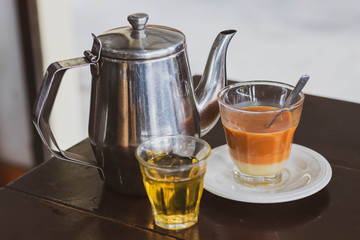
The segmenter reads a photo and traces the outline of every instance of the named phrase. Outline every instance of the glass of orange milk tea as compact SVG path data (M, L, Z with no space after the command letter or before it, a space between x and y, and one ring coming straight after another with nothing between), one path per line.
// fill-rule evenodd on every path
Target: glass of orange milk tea
M248 186L272 186L281 182L283 170L284 170L289 157L294 133L299 123L301 115L304 99L304 95L301 91L289 107L282 107L288 96L294 87L284 83L269 81L262 81L247 81L227 86L220 91L218 95L218 100L220 108L222 123L224 128L230 156L236 168L233 172L234 180Z
M146 191L151 204L155 224L163 228L172 230L185 229L197 223L198 219L200 201L203 190L203 181L206 170L207 160L211 151L209 144L202 140L191 136L178 135L176 136L167 136L157 137L146 141L139 146L136 151L136 156L139 163Z

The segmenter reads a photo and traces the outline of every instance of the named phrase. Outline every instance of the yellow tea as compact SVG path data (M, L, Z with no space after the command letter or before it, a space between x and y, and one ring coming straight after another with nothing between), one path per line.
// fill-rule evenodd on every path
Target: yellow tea
M199 205L203 189L203 178L206 169L200 169L200 165L195 165L195 166L179 173L174 174L167 172L155 170L156 168L149 169L141 167L141 171L143 175L144 184L151 204L153 209L155 220L159 225L167 226L171 229L173 225L184 224L184 228L188 227L196 223L198 219ZM147 161L155 166L167 167L184 166L193 164L199 161L193 157L184 157L166 154L149 160Z

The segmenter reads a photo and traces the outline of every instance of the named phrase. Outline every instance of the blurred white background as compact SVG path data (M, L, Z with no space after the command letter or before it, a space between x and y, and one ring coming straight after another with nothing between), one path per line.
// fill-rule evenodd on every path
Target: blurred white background
M187 39L189 58L193 75L202 73L212 42L220 31L233 28L238 31L229 45L227 60L228 78L232 80L268 79L294 84L302 74L309 74L311 78L304 90L305 93L353 102L360 103L360 95L357 91L360 87L360 2L353 0L256 0L195 0L170 1L166 0L136 0L130 1L108 0L38 0L38 6L44 67L44 71L49 64L56 61L82 56L84 50L91 49L92 43L91 32L97 35L107 30L129 24L126 19L129 14L137 12L146 12L150 15L149 24L164 25L178 29L186 35ZM25 110L21 108L24 99L14 96L22 87L13 82L17 75L21 75L17 51L8 52L10 44L16 45L18 41L11 40L17 37L14 31L16 20L12 0L6 0L1 3L2 28L1 63L2 78L0 97L11 96L1 101L3 109L0 113L0 120L3 124L0 129L0 143L13 146L14 141L25 148L29 146L27 137L28 128L20 129L17 124L25 125L16 113ZM86 137L89 105L90 79L89 69L79 69L66 73L52 116L51 125L60 144L63 148L69 147ZM12 133L12 129L21 130L23 135L9 140L7 136ZM17 154L19 159L27 159L23 154L18 154L15 147L7 153L12 157ZM7 108L7 101L17 101L20 107ZM4 146L1 151L7 151ZM8 23L11 18L15 20Z

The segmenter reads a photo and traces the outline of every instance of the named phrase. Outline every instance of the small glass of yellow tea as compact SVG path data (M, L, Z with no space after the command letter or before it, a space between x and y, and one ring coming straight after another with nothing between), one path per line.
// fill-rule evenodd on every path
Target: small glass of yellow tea
M140 144L136 151L136 156L139 162L145 188L151 205L155 223L158 226L166 229L175 230L184 229L192 226L197 223L198 219L200 202L203 190L203 181L206 170L207 159L210 155L211 149L208 143L201 139L194 137L182 135L164 136L150 139Z

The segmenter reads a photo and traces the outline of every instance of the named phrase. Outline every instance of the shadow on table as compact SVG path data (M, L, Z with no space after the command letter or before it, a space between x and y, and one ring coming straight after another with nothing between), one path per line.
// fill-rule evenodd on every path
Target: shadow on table
M322 214L329 204L329 194L326 188L317 194L300 200L283 203L269 204L257 204L236 202L231 200L223 199L208 192L204 195L199 223L200 235L207 235L222 238L235 238L241 236L249 236L249 239L261 236L270 236L286 230L290 228L303 228L307 225L321 218ZM206 232L201 229L206 227Z

